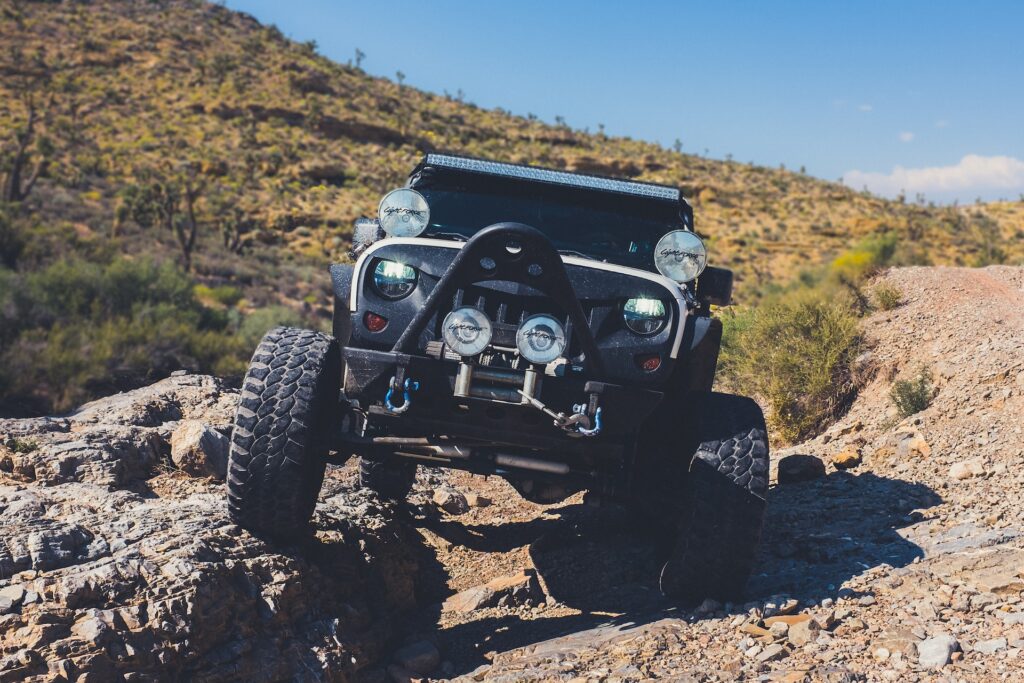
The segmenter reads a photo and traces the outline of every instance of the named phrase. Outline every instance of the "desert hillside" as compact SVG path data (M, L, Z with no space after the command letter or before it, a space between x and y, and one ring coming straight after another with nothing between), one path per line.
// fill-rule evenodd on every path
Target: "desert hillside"
M187 1L16 2L0 7L0 185L0 414L29 415L69 409L91 398L159 379L180 368L237 377L261 333L278 322L325 328L330 314L327 263L348 258L352 219L373 213L381 194L401 183L424 152L438 150L679 185L696 208L697 228L709 241L714 263L736 269L738 301L756 301L762 291L813 270L866 238L896 235L895 263L980 265L1024 259L1024 209L1020 202L938 208L916 200L888 201L798 172L700 156L683 131L680 151L634 140L476 106L470 96L431 93L365 73L361 62L337 64L317 54L316 45L288 40L277 29L215 4Z
M136 254L153 247L179 251L174 236L139 226L143 212L124 211L136 193L192 175L201 225L194 257L198 274L214 279L234 276L264 285L257 299L273 298L272 291L286 283L282 296L298 302L324 281L282 283L295 277L275 278L269 262L320 271L328 260L345 258L352 219L374 211L380 195L400 183L425 150L443 149L516 162L609 174L678 185L696 206L699 230L710 238L717 262L737 269L743 282L785 279L801 269L825 261L864 236L889 229L905 233L917 258L962 265L992 257L984 252L993 242L1011 258L1021 258L1018 203L958 209L886 201L796 172L698 156L667 150L657 145L478 108L464 97L429 93L364 73L358 65L334 63L318 55L314 45L294 42L247 16L207 3L169 0L160 2L18 3L4 10L0 131L6 139L27 120L26 104L33 95L39 137L47 137L47 166L28 200L51 231L75 237L80 248L110 238L114 247Z
M904 294L898 305L862 321L868 350L860 360L870 377L845 417L815 440L776 453L763 552L745 604L706 603L694 611L671 608L657 594L656 542L637 533L619 509L585 503L580 495L552 507L526 503L500 480L422 470L409 509L401 513L353 488L353 465L331 468L315 517L316 542L283 554L228 522L222 482L225 440L236 394L213 378L186 374L84 406L67 417L0 421L0 674L0 681L173 679L215 681L448 679L483 680L710 680L847 681L1019 680L1024 673L1024 512L1019 505L1024 373L1024 268L894 268L882 280ZM923 375L929 375L922 410L900 419L890 396L895 383Z

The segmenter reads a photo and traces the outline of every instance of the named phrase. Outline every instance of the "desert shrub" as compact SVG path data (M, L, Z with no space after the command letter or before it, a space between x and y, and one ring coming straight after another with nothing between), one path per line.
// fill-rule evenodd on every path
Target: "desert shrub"
M899 240L898 234L894 232L887 232L864 239L852 248L839 255L830 265L830 275L841 282L859 283L877 272L882 268L891 263L897 251Z
M24 439L12 438L8 444L12 451L16 453L31 453L38 449L38 445L35 441Z
M929 370L922 368L913 378L894 382L890 395L891 399L902 417L908 417L924 410L930 405L933 394L932 378Z
M247 356L227 314L204 307L194 295L192 280L174 265L120 258L102 264L75 259L58 261L34 273L2 273L5 288L0 303L0 412L25 414L66 410L84 401L106 393L132 388L180 369L229 375L241 374Z
M884 311L888 311L896 308L902 303L903 297L903 293L898 287L883 282L874 288L873 297L875 303L878 308Z
M823 298L815 292L803 292L763 303L759 307L726 314L723 320L726 326L719 372L731 389L759 397L767 406L773 431L786 441L794 441L813 435L845 408L855 391L850 368L860 344L856 316L845 299Z
M243 297L243 293L239 288L227 285L211 287L203 284L197 284L193 290L197 298L201 301L206 302L211 302L226 307L232 307L239 303Z
M309 327L308 322L297 312L292 309L282 306L272 306L255 310L244 318L239 327L237 336L240 342L249 354L253 351L264 334L272 328L280 325L296 327Z

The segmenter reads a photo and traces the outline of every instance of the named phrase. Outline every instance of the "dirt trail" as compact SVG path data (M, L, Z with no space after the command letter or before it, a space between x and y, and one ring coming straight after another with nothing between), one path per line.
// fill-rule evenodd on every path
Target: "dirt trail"
M893 270L882 279L902 291L905 299L895 310L872 314L863 324L869 349L861 360L876 371L847 415L822 436L775 455L810 454L825 460L827 475L813 481L772 486L763 552L745 604L680 611L662 602L656 587L657 556L652 539L640 537L617 509L584 505L581 495L553 507L522 502L504 482L459 474L421 476L426 515L416 520L434 576L407 639L433 641L445 661L439 673L481 680L639 680L662 677L680 680L1020 680L1024 675L1024 579L1024 508L1018 502L1024 487L1024 268L994 267L982 269L910 268ZM525 569L536 571L545 594L528 602L461 611L439 605L445 597ZM932 373L937 393L929 408L901 421L888 395L894 380L915 375L922 367ZM778 610L809 615L828 627L808 641L758 637L749 624ZM425 495L442 483L490 497L495 504L457 517L433 512ZM949 664L931 669L931 649L946 647L945 635L956 640ZM861 465L839 472L831 459L842 452L859 452Z

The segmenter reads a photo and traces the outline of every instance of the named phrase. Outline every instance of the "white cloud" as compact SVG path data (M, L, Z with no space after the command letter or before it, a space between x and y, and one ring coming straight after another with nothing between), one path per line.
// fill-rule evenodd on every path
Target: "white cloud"
M903 131L899 133L899 140L905 143L909 143L913 141L916 135L912 132L907 131Z
M863 112L869 112L873 111L873 106L870 104L865 103L860 105L859 104L858 109Z
M877 194L893 197L903 191L910 195L922 193L931 198L971 200L976 196L991 198L1010 196L1024 191L1024 161L1008 156L983 156L971 154L963 157L956 165L916 168L894 167L890 173L867 172L852 170L843 175L843 183L858 190L864 187Z

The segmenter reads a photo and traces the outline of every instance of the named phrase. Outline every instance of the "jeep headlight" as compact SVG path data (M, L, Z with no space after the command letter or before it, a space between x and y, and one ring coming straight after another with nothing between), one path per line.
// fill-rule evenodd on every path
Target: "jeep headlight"
M486 315L478 309L470 307L461 307L450 312L445 318L442 325L442 332L443 338L448 347L461 356L466 357L475 356L484 350L490 342L492 335L492 324Z
M376 265L373 276L373 281L375 288L380 295L389 300L396 300L405 297L415 289L417 282L417 271L408 265L389 260L380 260Z
M564 327L553 317L546 314L540 314L529 317L522 325L517 332L516 339L517 347L522 356L531 362L541 364L546 364L559 358L562 354L566 346L566 337Z
M623 319L627 328L639 335L652 335L662 330L667 320L667 314L665 305L661 300L648 298L632 298L627 300L623 308Z
M677 230L668 233L661 238L657 244L654 255L656 267L661 274L681 284L692 281L699 276L706 266L707 262L707 251L702 239L693 232L685 230Z

